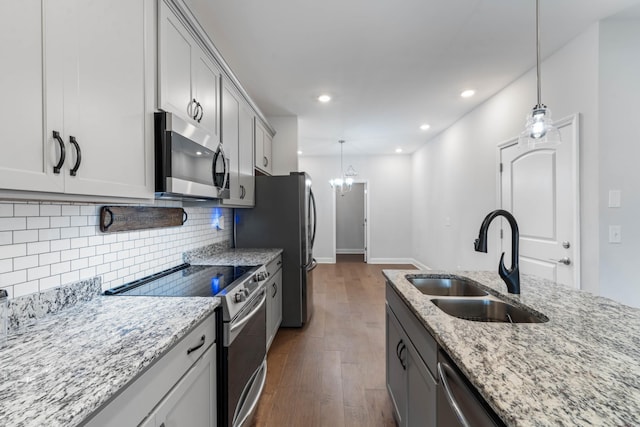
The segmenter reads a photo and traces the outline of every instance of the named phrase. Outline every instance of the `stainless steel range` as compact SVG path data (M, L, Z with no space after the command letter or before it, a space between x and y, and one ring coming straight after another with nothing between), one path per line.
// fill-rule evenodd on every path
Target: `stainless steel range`
M264 286L268 276L265 266L216 266L183 264L179 266L145 278L105 291L105 295L148 296L213 296L220 297L222 302L222 315L219 319L218 336L222 336L222 346L218 345L218 426L237 427L248 425L251 421L264 387L267 372L266 357L266 291Z

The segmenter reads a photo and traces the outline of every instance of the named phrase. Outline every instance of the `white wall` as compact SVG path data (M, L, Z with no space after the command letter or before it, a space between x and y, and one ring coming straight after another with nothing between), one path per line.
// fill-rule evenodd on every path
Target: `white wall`
M345 156L345 164L351 164L358 173L358 180L367 181L370 213L369 218L370 240L368 244L371 263L388 262L408 262L411 258L411 207L412 194L411 171L411 157L407 155L391 155L387 156ZM313 188L318 207L318 226L314 254L320 262L335 262L335 236L334 232L335 216L335 203L333 191L328 181L340 172L340 157L301 156L299 160L300 170L309 173L313 180Z
M531 70L414 153L412 164L414 195L412 204L413 226L413 256L421 263L435 269L474 269L497 270L497 242L490 239L488 255L473 251L473 244L484 216L498 206L497 189L497 145L518 135L524 126L524 118L536 102L535 70ZM583 288L598 292L598 109L597 105L598 61L598 24L593 26L542 63L543 100L552 110L553 116L557 120L579 111L582 120L581 161L581 244Z
M640 194L637 187L640 182L640 140L638 130L640 113L640 19L625 19L602 20L600 35L600 139L601 143L600 158L600 269L600 288L602 295L616 299L640 308L640 290L637 265L640 248ZM612 244L608 242L609 225L620 225L622 229L622 244ZM621 190L621 208L608 208L608 190Z
M287 175L292 171L298 171L298 120L297 116L271 116L266 118L276 131L273 141L272 150L272 175Z
M182 264L182 252L232 239L232 213L231 209L209 208L185 208L189 218L183 226L125 232L103 233L99 231L98 221L100 205L64 203L0 201L0 288L7 290L11 298L101 275L103 290ZM215 225L220 216L224 217L225 230L218 230ZM155 206L180 206L178 202L159 201Z
M364 205L365 199L365 183L353 183L351 191L342 194L336 191L336 253L354 253L359 254L364 253L365 236L364 231L364 227L365 209Z

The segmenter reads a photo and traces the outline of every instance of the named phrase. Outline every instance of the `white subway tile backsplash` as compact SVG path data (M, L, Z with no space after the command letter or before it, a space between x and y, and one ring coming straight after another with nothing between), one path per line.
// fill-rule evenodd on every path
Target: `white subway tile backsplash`
M38 242L39 238L38 230L23 230L19 231L13 231L13 243L17 243Z
M27 270L27 276L29 281L43 278L44 277L50 276L50 268L47 264L46 266L38 267L31 268Z
M0 217L10 217L14 216L14 207L13 203L0 202Z
M55 240L60 239L60 229L58 228L50 228L46 229L42 229L38 230L38 239L41 241L51 240Z
M114 233L102 233L97 226L100 204L75 204L51 202L18 202L0 201L0 287L4 286L11 295L21 295L98 275L102 276L103 289L114 287L182 263L182 255L184 251L232 239L232 230L216 230L210 226L211 208L187 208L189 219L185 226ZM180 206L180 202L156 202L154 206ZM231 224L232 210L223 209L227 222Z
M66 216L76 216L80 215L80 207L76 205L62 205L61 208L61 215Z
M60 237L63 238L75 238L79 237L79 228L77 227L67 227L65 228L61 228L60 231Z
M3 231L1 232L0 233L0 245L9 245L13 243L13 232L9 231Z
M26 228L26 218L22 217L0 217L0 231L4 231L25 230Z
M60 252L50 252L48 253L40 254L39 257L39 265L41 266L53 264L61 262L60 261Z
M52 275L55 275L68 272L72 270L71 269L70 261L66 261L55 264L50 265Z
M61 251L61 261L65 261L74 260L78 258L79 256L79 249L71 249L69 250Z
M50 251L50 242L46 241L44 242L40 242L28 243L27 246L27 254L29 255L45 253Z
M50 227L50 224L49 217L27 217L27 228L30 229L45 229Z
M0 260L0 274L9 272L13 271L13 260L11 259L3 259L5 260Z
M51 217L50 220L50 225L52 228L56 228L69 227L70 225L70 217Z
M41 205L40 206L40 215L43 216L60 216L61 214L61 207L60 205L52 204L43 204Z
M14 208L14 216L19 217L26 216L24 217L30 216L34 216L36 217L40 215L40 206L37 204L15 203Z
M13 270L20 270L27 269L39 266L39 262L38 255L29 255L31 256L18 257L13 259L13 263L14 265Z
M25 243L18 244L4 245L0 246L0 259L13 258L27 255L27 247Z
M33 280L35 281L26 282L18 284L13 287L14 293L12 298L14 298L33 293L38 292L39 288L39 280Z
M27 280L27 270L17 270L10 273L6 273L0 274L0 288L4 288L7 286L12 286L19 283L26 282Z

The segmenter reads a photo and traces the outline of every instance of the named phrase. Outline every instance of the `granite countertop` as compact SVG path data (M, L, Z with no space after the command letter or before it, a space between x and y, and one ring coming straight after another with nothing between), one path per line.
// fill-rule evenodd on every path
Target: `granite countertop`
M198 298L119 297L97 296L90 300L42 318L9 336L8 345L0 350L0 425L17 426L73 426L79 424L168 350L210 314L220 303L218 298Z
M260 265L267 264L282 253L282 249L270 248L230 248L225 250L214 253L195 253L190 255L185 261L195 265Z
M489 404L508 426L587 425L640 426L640 310L597 296L528 275L521 275L521 295L507 294L505 284L495 272L454 272L403 270L384 270L383 274L442 347L452 358ZM430 302L431 297L423 294L404 278L407 273L450 274L467 277L480 283L492 293L515 305L523 305L548 317L549 322L534 324L509 324L466 321L447 315Z

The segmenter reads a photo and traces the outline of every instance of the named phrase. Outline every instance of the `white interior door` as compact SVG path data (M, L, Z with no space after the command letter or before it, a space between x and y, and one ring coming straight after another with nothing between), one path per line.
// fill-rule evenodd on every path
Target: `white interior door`
M498 146L501 166L500 183L501 208L510 211L515 217L518 223L520 234L520 272L527 274L531 274L573 287L579 288L579 221L578 114L555 123L561 132L562 143L555 147L535 148L518 148L517 139ZM502 251L510 251L509 226L505 222L503 226Z

